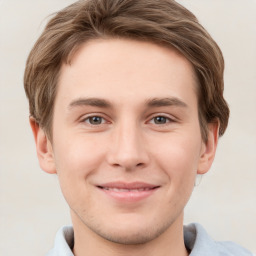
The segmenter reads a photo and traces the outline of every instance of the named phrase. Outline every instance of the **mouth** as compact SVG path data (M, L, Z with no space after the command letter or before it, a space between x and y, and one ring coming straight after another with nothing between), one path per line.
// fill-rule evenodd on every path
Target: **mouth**
M123 192L135 192L148 191L154 189L158 188L157 187L149 188L140 188L136 189L120 188L115 188L105 187L97 186L101 189L110 191Z
M134 182L130 183L122 182L112 182L103 184L97 186L98 188L106 190L112 190L120 192L135 191L146 191L158 188L160 186L142 182Z
M118 201L125 202L136 202L146 198L154 194L155 191L160 188L160 186L146 183L138 182L129 183L121 182L111 182L113 183L108 183L99 185L96 187L105 193L103 194L105 194Z

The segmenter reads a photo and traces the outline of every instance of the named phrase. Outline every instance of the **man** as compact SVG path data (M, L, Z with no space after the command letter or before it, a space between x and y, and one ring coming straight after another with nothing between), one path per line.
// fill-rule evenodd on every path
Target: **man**
M194 15L173 0L88 0L79 1L59 12L50 21L32 50L28 59L25 73L24 84L30 107L30 122L34 135L40 166L45 172L58 175L63 194L70 208L73 227L63 227L57 235L55 245L48 255L149 255L174 255L179 256L192 255L253 255L234 243L218 243L213 241L199 224L192 224L183 228L183 210L192 192L197 174L207 173L213 161L219 136L223 135L228 124L229 110L223 96L223 77L224 61L219 47L199 23Z

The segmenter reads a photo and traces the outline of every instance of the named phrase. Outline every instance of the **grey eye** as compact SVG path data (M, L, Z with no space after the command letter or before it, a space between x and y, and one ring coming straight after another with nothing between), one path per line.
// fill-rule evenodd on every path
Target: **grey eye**
M87 120L90 124L95 125L97 125L102 124L103 120L103 118L98 116L91 116L93 117L89 117Z
M167 118L163 116L158 116L153 118L155 124L164 124L168 122L168 118Z

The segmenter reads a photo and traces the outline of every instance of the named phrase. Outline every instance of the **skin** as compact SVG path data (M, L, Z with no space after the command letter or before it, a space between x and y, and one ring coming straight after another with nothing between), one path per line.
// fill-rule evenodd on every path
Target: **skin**
M37 147L37 152L41 168L48 173L57 174L64 197L70 206L75 238L74 255L81 255L171 255L189 255L184 246L183 233L183 210L193 190L196 175L206 173L212 164L218 140L218 122L208 125L209 131L207 143L202 140L198 116L198 108L196 91L197 83L192 66L188 60L173 49L146 42L142 42L123 39L99 39L85 43L73 57L71 63L62 66L54 108L52 138L50 142L45 133L31 117L30 121ZM144 199L134 200L140 192L116 191L113 196L97 186L111 182L121 182L125 184L140 182L156 186Z

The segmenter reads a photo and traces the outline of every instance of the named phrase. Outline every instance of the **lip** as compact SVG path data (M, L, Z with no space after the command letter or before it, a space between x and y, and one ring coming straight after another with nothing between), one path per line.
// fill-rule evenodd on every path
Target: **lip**
M106 195L118 201L125 202L137 202L147 198L155 193L160 187L161 186L142 182L133 182L129 183L125 182L109 182L111 183L106 183L98 185L97 184L97 188L103 192Z

